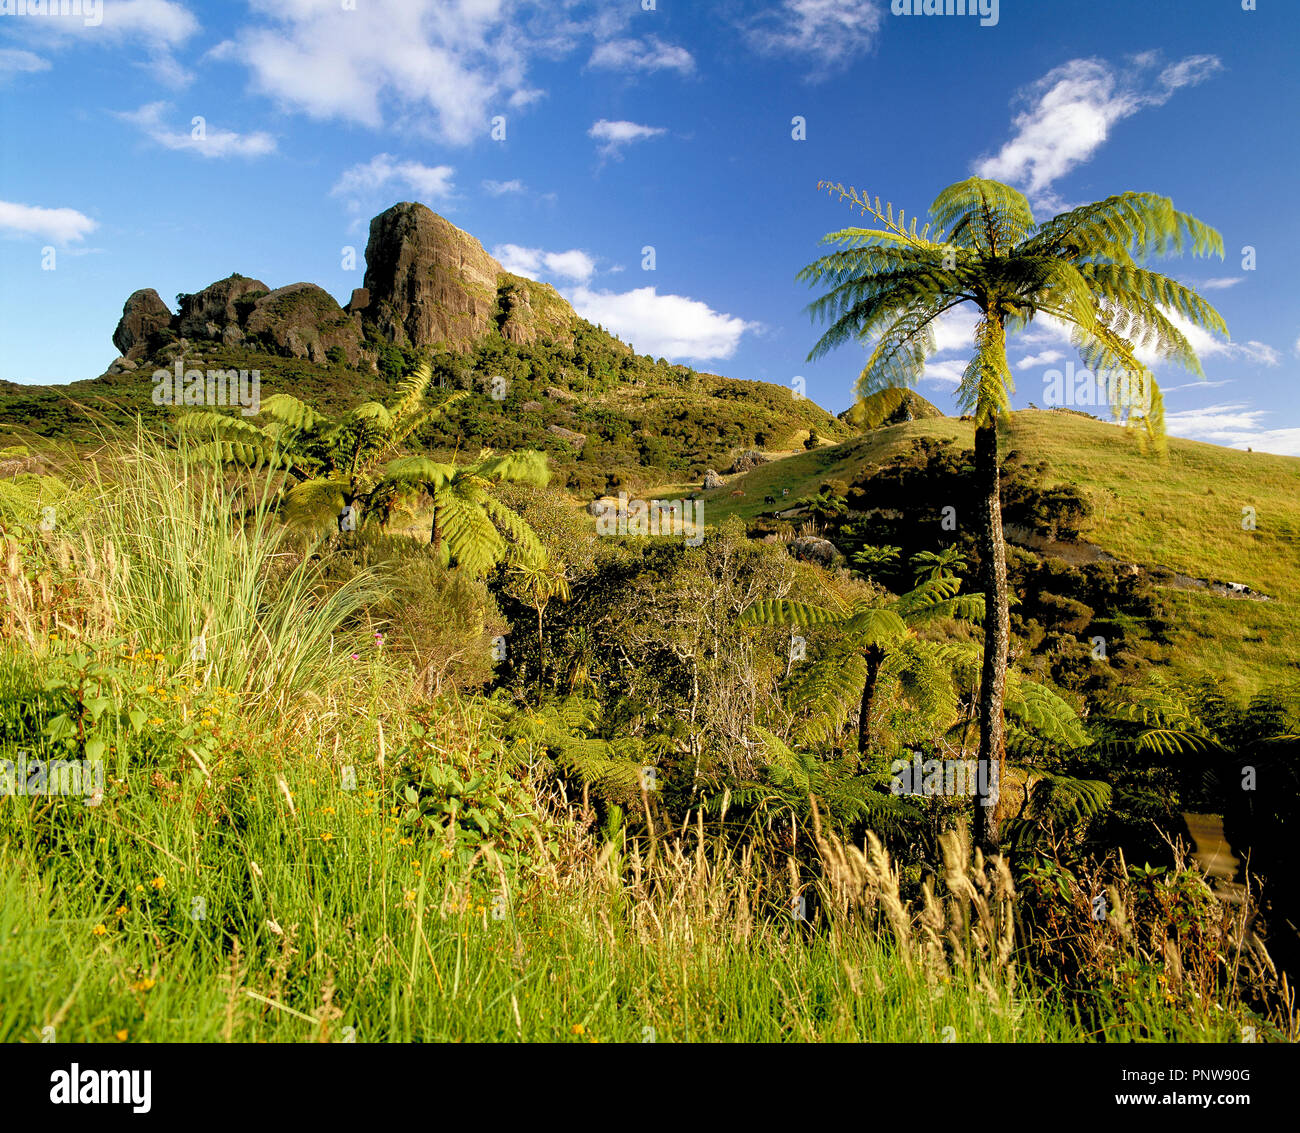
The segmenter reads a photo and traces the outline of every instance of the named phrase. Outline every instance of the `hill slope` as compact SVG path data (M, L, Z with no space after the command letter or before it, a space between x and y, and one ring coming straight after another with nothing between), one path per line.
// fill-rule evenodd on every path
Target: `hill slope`
M1073 485L1089 500L1093 513L1083 538L1119 560L1212 582L1244 584L1272 600L1248 601L1174 579L1159 588L1177 638L1166 659L1176 671L1199 678L1207 674L1245 691L1272 681L1293 681L1300 677L1300 626L1295 625L1300 594L1300 459L1242 451L1170 437L1167 457L1142 453L1133 434L1107 422L1067 411L1017 411L1003 434L1003 452L1018 450L1030 459L1047 463L1045 487ZM705 516L712 525L735 513L750 522L781 509L762 502L769 496L786 503L815 493L827 479L855 482L921 437L947 438L963 448L973 448L973 424L953 418L931 418L885 427L843 443L785 457L729 479L725 487L705 494ZM1247 508L1253 509L1254 530L1243 528Z

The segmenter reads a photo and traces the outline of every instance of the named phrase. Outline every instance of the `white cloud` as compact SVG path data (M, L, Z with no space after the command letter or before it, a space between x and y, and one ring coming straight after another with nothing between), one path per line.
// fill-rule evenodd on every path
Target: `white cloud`
M771 54L795 54L813 57L823 69L832 70L846 65L854 58L870 50L883 21L884 9L873 0L857 0L849 4L841 0L783 0L778 8L766 12L749 24L747 34L752 45L761 52Z
M1164 105L1178 88L1200 83L1222 67L1217 57L1205 55L1190 56L1164 69L1153 82L1147 73L1156 61L1152 53L1137 57L1132 68L1120 73L1099 59L1074 59L1054 69L1020 95L1026 106L1013 120L1014 136L995 154L976 162L976 172L981 176L1022 185L1038 207L1060 207L1049 186L1091 157L1106 140L1115 124L1144 108Z
M1177 312L1165 310L1165 314L1184 335L1200 360L1216 358L1224 360L1235 360L1257 365L1274 366L1280 364L1280 354L1275 348L1257 340L1233 342L1221 338L1190 322ZM1050 316L1043 315L1036 318L1028 329L1013 340L1019 344L1032 345L1060 344L1071 345L1071 331L1069 326L1060 320ZM1135 353L1140 362L1156 370L1169 366L1151 347L1139 347Z
M1219 381L1197 380L1177 385L1161 385L1161 391L1165 394L1192 389L1204 389L1219 388L1233 383L1233 379L1224 379Z
M1196 285L1197 290L1222 290L1230 288L1244 281L1244 276L1229 277L1217 278L1204 281Z
M506 182L488 179L481 182L482 188L492 196L500 196L524 193L527 188L520 179L513 179Z
M1019 360L1016 364L1016 369L1028 369L1039 366L1052 364L1065 358L1065 354L1057 350L1047 350L1037 354L1029 355Z
M48 0L45 15L30 13L20 21L12 21L29 34L50 39L78 36L94 42L141 42L150 47L175 47L185 42L199 30L199 21L183 4L167 0L103 0L96 11L89 3L82 4L80 13L61 14L59 0Z
M1173 435L1238 448L1247 448L1282 455L1300 456L1300 428L1281 428L1269 429L1262 427L1268 411L1253 409L1243 403L1215 405L1198 409L1165 413L1166 430Z
M534 50L563 50L563 41L526 30L523 10L546 14L548 9L532 0L509 4L499 0L368 0L352 9L322 0L253 0L254 21L214 49L215 56L248 66L254 88L287 107L319 119L336 119L378 128L397 116L443 142L460 145L488 135L490 118L506 108L521 109L543 95L527 82L527 60Z
M0 84L17 74L41 72L50 69L50 63L32 52L18 49L0 49Z
M331 195L347 198L357 208L362 200L380 191L395 187L406 189L425 200L438 200L450 196L454 190L454 168L444 165L430 167L415 161L399 161L386 153L380 153L368 162L354 165L345 170L331 189Z
M546 275L580 283L588 281L595 272L595 262L588 254L576 249L563 252L548 252L542 249L525 247L513 244L501 244L493 247L491 254L508 272L534 279Z
M643 39L614 39L597 45L589 61L589 66L629 71L645 71L672 70L684 74L690 74L695 68L694 57L684 48L666 43L654 35Z
M979 316L973 305L963 304L942 315L931 324L935 342L935 354L939 355L953 351L965 351L968 356L973 346L975 330Z
M1239 360L1258 365L1275 366L1281 362L1279 352L1268 344L1255 340L1232 342L1216 336L1189 321L1177 312L1166 311L1167 318L1180 330L1201 359L1217 357ZM1136 355L1144 364L1154 366L1160 361L1152 349L1139 348Z
M674 295L659 295L653 286L620 293L593 290L581 285L566 296L579 315L628 341L640 352L672 359L708 360L729 358L733 355L744 333L760 329L759 324L717 312L701 301Z
M205 120L200 126L191 120L189 129L171 130L162 121L163 112L169 107L164 101L144 105L138 111L118 113L118 117L138 127L152 140L168 149L190 151L209 158L240 157L248 158L263 156L276 150L276 141L271 135L262 131L245 134L209 125Z
M98 222L71 208L50 208L0 201L0 229L8 234L22 236L34 236L48 240L55 244L64 244L81 240L98 226Z
M607 156L618 155L623 146L656 137L667 133L666 129L661 127L653 127L623 120L615 121L601 119L593 124L587 135L600 143L601 153Z
M969 362L969 358L959 360L931 361L926 363L922 379L941 382L955 386L960 384L964 372Z
M200 23L186 6L173 0L102 0L97 9L88 4L81 5L79 14L61 14L59 0L48 0L46 16L30 13L21 19L3 21L17 33L52 48L80 45L141 48L145 59L133 62L147 71L155 79L171 86L185 86L192 80L192 74L178 64L172 52L200 31Z

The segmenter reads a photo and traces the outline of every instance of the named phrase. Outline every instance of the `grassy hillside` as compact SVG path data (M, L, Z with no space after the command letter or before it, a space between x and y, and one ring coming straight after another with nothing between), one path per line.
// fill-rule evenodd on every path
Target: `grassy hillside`
M1178 637L1168 660L1176 671L1195 677L1211 672L1239 691L1250 691L1267 682L1296 678L1300 633L1295 624L1300 555L1300 460L1170 438L1165 456L1142 452L1133 434L1104 421L1064 411L1021 411L1003 434L1004 452L1016 450L1047 464L1047 483L1076 485L1093 507L1093 517L1083 537L1123 561L1212 581L1241 583L1272 597L1269 603L1228 598L1207 590L1166 587L1162 590ZM827 479L853 481L922 437L946 438L965 448L973 447L973 423L954 418L931 418L886 427L842 443L791 455L731 478L723 488L703 494L707 522L717 524L733 514L751 522L817 490ZM1255 530L1243 530L1243 508L1254 508ZM662 489L663 494L681 492L687 485L675 484ZM770 495L778 500L777 508L763 502Z
M540 449L548 453L563 485L589 498L611 488L642 486L668 477L699 478L709 466L724 470L737 452L752 448L786 448L801 445L811 431L832 442L856 431L805 397L796 399L787 387L720 376L636 354L600 328L579 322L572 343L516 344L494 337L465 352L432 355L438 386L474 393L441 424L422 433L417 441L425 450ZM172 343L141 362L136 371L58 386L39 387L0 382L0 433L77 443L97 441L97 422L128 426L138 415L155 428L172 412L152 404L153 371L174 366L179 349ZM385 344L378 372L340 362L317 364L255 349L193 343L185 355L184 368L259 370L262 398L287 392L333 415L369 397L385 398L422 355Z

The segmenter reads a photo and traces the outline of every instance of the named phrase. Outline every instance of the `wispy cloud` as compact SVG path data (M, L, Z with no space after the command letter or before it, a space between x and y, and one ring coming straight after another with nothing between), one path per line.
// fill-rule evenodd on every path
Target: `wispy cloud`
M624 120L614 121L602 119L593 124L587 135L600 143L600 152L605 156L619 156L624 146L663 135L667 132L665 128L648 126Z
M1265 428L1264 421L1270 415L1267 411L1252 408L1244 403L1231 403L1166 413L1166 429L1174 435L1242 449L1247 448L1282 455L1300 456L1300 428Z
M772 7L746 24L745 33L753 48L764 54L785 54L809 57L820 69L809 77L818 78L847 66L854 59L870 51L883 22L885 8L874 0L858 0L850 4L842 0L782 0L779 6Z
M522 180L514 179L507 181L501 181L488 179L481 182L482 188L491 195L497 197L514 194L521 194L526 192L526 187Z
M595 261L586 253L576 249L562 252L549 252L539 248L532 248L511 244L501 244L493 247L491 254L508 272L534 279L548 276L585 284L594 274L596 269Z
M689 74L695 70L695 60L689 51L682 47L664 42L656 36L650 36L643 39L613 39L597 45L590 58L589 65L593 67L620 70L631 72L650 72L666 70Z
M52 208L0 201L0 230L9 235L27 237L33 236L61 245L80 241L98 226L98 222L72 208Z
M241 157L250 158L263 156L276 151L276 141L270 134L260 131L244 134L222 128L210 126L205 120L198 122L191 121L190 129L170 129L163 122L164 112L170 108L166 102L154 102L131 112L120 112L117 116L139 128L146 136L156 143L172 150L193 152L207 158Z
M1244 281L1245 276L1235 276L1211 279L1196 284L1197 290L1224 290L1235 286Z
M1021 185L1037 206L1055 210L1062 205L1051 189L1054 183L1091 157L1105 143L1115 125L1143 109L1164 105L1178 89L1202 82L1223 67L1214 55L1192 55L1152 75L1158 59L1152 52L1134 58L1122 71L1099 59L1075 59L1053 69L1019 96L1024 108L1013 119L1014 134L996 154L982 158L975 165L978 175Z
M359 207L368 199L381 191L396 188L408 190L426 202L445 199L454 193L454 168L446 165L430 166L411 160L398 160L386 153L379 153L368 162L353 165L344 171L330 191L331 195L347 199L354 207Z
M48 0L44 16L31 13L21 20L6 20L12 31L33 43L54 49L75 45L88 47L135 48L143 52L144 59L136 64L169 86L186 86L194 76L177 62L173 52L194 37L200 30L199 21L185 5L171 0L104 0L92 14L90 4L79 5L76 13L60 6L59 0Z
M923 375L922 380L935 381L955 386L960 384L964 371L969 363L969 359L953 359L940 361L931 361L926 364Z
M14 76L20 74L41 72L50 69L50 63L33 52L19 49L0 49L0 84L4 83Z
M1063 352L1056 350L1048 350L1036 354L1025 356L1016 363L1016 369L1027 369L1039 366L1048 365L1062 360L1066 357Z

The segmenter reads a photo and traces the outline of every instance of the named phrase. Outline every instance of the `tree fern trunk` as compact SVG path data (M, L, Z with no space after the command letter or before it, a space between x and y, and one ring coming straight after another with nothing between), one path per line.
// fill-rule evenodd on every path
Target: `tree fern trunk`
M539 647L539 666L537 691L538 705L542 705L544 681L544 645L543 616L544 604L539 597L537 609L537 624Z
M1009 641L1009 623L1005 553L1000 502L997 423L990 421L975 430L975 475L980 496L977 538L981 561L981 578L986 603L984 649L979 704L980 737L979 754L981 782L987 786L988 806L983 792L975 799L974 836L976 844L987 851L997 850L999 839L996 799L1002 775L1005 747L1005 730L1003 709Z
M438 522L437 511L437 503L436 488L430 485L428 489L433 505L433 511L430 544L436 551L440 549L441 541L441 533Z
M872 645L865 650L863 655L867 666L867 670L863 688L860 708L858 753L860 766L865 762L868 752L870 740L873 702L880 666L884 657L884 651L878 646Z

